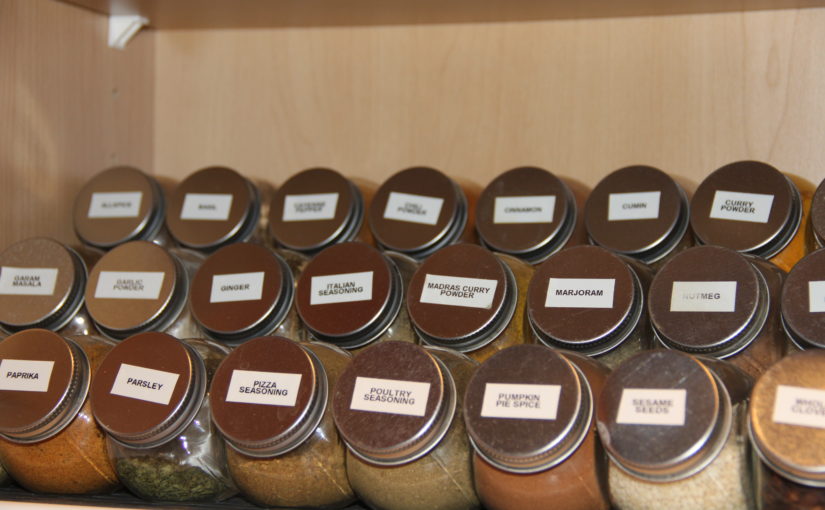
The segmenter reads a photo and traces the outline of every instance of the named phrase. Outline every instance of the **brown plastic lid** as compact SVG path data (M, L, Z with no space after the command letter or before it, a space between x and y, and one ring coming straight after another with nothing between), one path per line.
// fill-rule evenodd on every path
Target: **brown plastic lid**
M802 348L814 347L819 348L825 348L825 250L818 250L808 255L794 265L784 282L782 289L781 304L781 311L783 323L791 339Z
M585 206L584 216L588 234L593 243L619 253L637 258L647 263L655 262L667 255L679 242L686 233L689 221L688 204L686 194L670 176L655 167L637 165L616 170L601 180L591 193ZM610 208L611 197L618 200L623 198L622 207L630 207L648 204L629 195L620 194L658 193L658 212L655 216L641 219L611 219Z
M72 249L50 238L31 238L13 244L0 253L0 324L9 331L40 327L55 330L60 329L75 315L82 305L87 276L84 262Z
M155 179L136 168L125 166L118 166L103 171L88 181L75 198L73 214L74 227L77 235L84 243L101 248L106 249L131 240L150 240L155 237L163 224L165 209L165 199L162 189ZM139 207L135 204L139 199Z
M565 183L547 170L535 167L518 167L503 173L494 179L482 192L476 206L476 226L479 236L483 243L491 249L520 257L532 262L540 260L564 246L571 235L576 222L576 204L571 191ZM534 214L539 217L542 213L553 220L542 223L520 223L496 222L497 201L501 199L527 197L554 197L554 207L550 211L542 210ZM528 206L538 210L542 209L542 205L534 202Z
M353 453L373 463L390 465L409 462L423 456L438 443L449 426L455 411L455 390L452 377L440 361L421 346L406 342L388 341L369 346L353 358L336 383L333 399L333 416L339 432ZM365 410L359 408L369 391L385 389L388 384L394 384L403 390L412 386L407 383L419 383L427 386L417 386L418 391L414 396L424 415ZM404 403L401 408L407 413L418 411ZM357 384L365 394L353 395ZM426 404L422 406L420 400L426 392ZM368 381L376 378L383 381Z
M218 340L229 342L240 342L273 331L283 320L292 305L294 286L292 274L285 262L275 253L264 246L248 243L237 243L220 248L206 259L193 278L190 295L190 305L194 317L210 336ZM250 297L249 293L257 289L260 294L259 298Z
M282 337L260 337L249 341L233 350L215 372L210 391L210 403L213 420L226 439L241 452L255 456L273 456L280 455L297 447L314 431L324 411L327 399L326 375L318 360L306 349L297 343ZM272 392L279 392L273 398Z
M812 200L810 214L810 221L815 238L819 246L821 247L825 246L825 178L817 187Z
M642 352L625 361L609 375L597 404L597 423L602 443L619 466L633 475L659 481L681 479L696 473L708 465L716 456L730 433L732 422L730 401L724 387L698 359L688 354L663 349Z
M204 397L206 388L204 363L194 350L181 341L165 333L147 332L135 335L115 346L103 360L92 381L90 397L94 416L99 425L115 439L130 446L150 447L162 444L180 433L191 421Z
M512 273L493 253L481 246L462 243L443 248L425 260L411 278L406 298L408 310L412 323L426 343L443 347L448 347L464 352L477 349L495 339L509 322L514 312L517 291ZM486 300L475 300L477 292L472 291L472 287L482 287L482 295L493 293L487 308L480 307ZM432 297L439 298L439 293L448 293L448 304L433 302ZM444 290L431 290L436 285L444 285ZM422 301L426 286L428 298ZM477 306L468 306L473 302Z
M400 252L420 259L453 242L461 235L467 220L467 207L465 194L457 184L440 171L425 167L413 167L399 172L387 179L380 187L374 197L369 210L370 227L376 240L383 248ZM441 206L435 224L430 224L387 218L388 201L393 193L400 193L433 199L441 200ZM416 211L421 212L428 211L425 207Z
M252 234L257 224L260 211L258 191L250 181L232 169L223 167L209 167L197 171L190 175L177 186L170 197L166 220L167 227L172 235L180 244L193 249L210 250L229 243L247 240ZM231 196L231 202L226 219L182 219L183 209L188 195L199 194Z
M12 335L0 343L0 434L11 441L25 443L41 441L55 435L72 421L85 400L89 382L89 368L87 358L75 343L47 330L31 329Z
M158 245L145 241L133 241L119 246L104 255L91 271L85 294L87 310L96 324L103 333L115 339L123 339L134 333L150 329L162 330L176 318L184 306L188 291L185 272L172 254ZM107 297L112 289L112 279L122 276L131 284L144 285L147 290L151 288L151 283L142 279L144 275L114 275L110 273L153 273L150 278L161 281L156 299L139 294L136 299L113 298ZM100 274L104 272L109 285L100 285Z
M520 472L533 472L545 470L562 462L579 446L590 427L593 410L589 385L581 372L559 352L542 345L517 345L496 353L479 367L469 382L464 398L464 415L469 434L478 453L495 465L507 471ZM511 406L518 404L540 405L546 417L540 418L536 413L526 419ZM490 387L498 384L517 385L506 387ZM503 402L509 402L511 407L505 410ZM495 404L485 406L485 400L490 400Z
M798 229L801 218L801 201L798 190L790 180L775 168L765 163L754 161L740 161L723 166L708 176L700 185L696 191L691 202L691 226L698 241L703 244L724 246L741 252L768 258L780 251L790 240ZM767 222L740 221L710 217L716 193L721 191L767 195L773 197Z
M288 179L273 195L269 212L269 233L279 245L301 252L314 252L332 244L352 240L357 234L363 221L364 210L363 197L356 185L336 171L325 168L313 168L299 172ZM285 216L291 217L288 206L295 208L320 203L319 198L311 195L327 195L334 195L336 202L334 216L328 219L298 220L289 219L285 221ZM328 197L325 205L329 204ZM289 196L290 202L286 203Z
M770 367L759 379L753 389L749 412L749 421L752 443L760 457L773 469L786 478L808 486L825 487L825 392L825 350L814 349L789 355Z
M383 333L396 317L401 306L403 291L400 276L391 261L375 248L360 242L348 242L328 247L318 254L307 264L297 284L296 305L299 315L312 334L319 339L330 342L345 348L353 348L365 345ZM349 296L359 296L357 301L341 301ZM369 280L372 286L366 289Z
M628 336L638 322L643 309L643 298L640 284L632 269L622 258L603 248L595 246L576 246L561 251L553 255L538 267L529 284L527 295L527 313L533 330L541 341L551 346L585 352L591 355L600 354L615 347ZM547 307L546 303L551 279L600 279L613 281L613 293L612 306L601 308L569 307ZM590 288L585 280L570 288L576 291L599 290Z

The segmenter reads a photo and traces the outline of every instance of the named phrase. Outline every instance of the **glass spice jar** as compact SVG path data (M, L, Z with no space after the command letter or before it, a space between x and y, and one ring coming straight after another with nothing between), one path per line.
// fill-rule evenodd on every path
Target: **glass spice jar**
M661 349L640 353L624 362L608 377L597 406L598 431L610 458L608 471L611 498L615 506L624 510L657 510L664 507L679 510L747 510L753 508L749 447L745 427L747 400L753 379L727 362Z
M638 261L620 256L598 246L579 246L566 249L550 257L537 268L527 290L527 316L534 335L543 343L551 347L573 351L596 358L609 367L614 367L633 354L652 346L652 334L645 310L645 302L652 273L648 267Z
M684 190L672 177L660 170L649 166L637 165L622 168L611 173L600 181L589 196L584 211L584 216L590 241L594 244L620 254L637 259L647 264L659 263L668 256L693 245L693 240L688 230L690 216L688 198Z
M84 186L75 198L73 213L74 230L77 236L84 244L100 249L107 250L126 242L137 240L151 241L164 246L174 244L164 224L168 194L175 184L170 179L153 177L136 168L125 166L117 166L105 170L92 177Z
M810 222L813 238L816 248L820 248L825 247L825 178L817 187L813 196L811 204L810 217Z
M350 360L349 354L329 344L317 343L297 343L282 337L261 337L249 341L238 347L222 362L213 379L210 396L213 420L231 448L226 451L230 473L244 497L261 506L284 508L339 508L352 502L355 497L347 479L345 448L334 426L331 403L332 391L339 376Z
M785 273L768 261L743 255L730 249L716 246L697 246L684 251L670 259L656 275L651 285L648 312L657 339L662 345L674 349L728 360L755 378L785 354L788 345L780 325L779 298Z
M481 246L462 243L441 249L422 263L410 282L406 298L408 311L414 327L424 343L457 350L480 362L506 347L531 342L531 337L526 332L524 311L527 286L533 273L533 267L521 260L505 254L494 254Z
M61 494L94 494L111 492L120 485L108 457L105 436L95 423L87 397L90 379L111 348L111 344L102 338L89 336L62 337L53 332L41 329L31 329L12 335L0 343L0 461L17 483L31 492Z
M349 480L356 494L371 508L390 510L466 510L479 508L479 503L473 488L470 448L462 415L461 399L476 365L471 359L454 351L393 341L373 344L354 357L341 375L334 390L333 411L336 426L347 445L347 468Z
M190 306L194 318L209 338L231 345L236 345L258 336L276 334L299 340L304 338L304 329L293 305L295 290L295 281L308 261L302 254L284 250L276 252L262 245L249 243L237 243L220 248L206 259L194 275L190 291Z
M746 254L767 259L786 272L799 260L814 248L813 234L808 224L814 186L798 176L786 175L770 165L755 161L739 161L721 167L708 176L698 187L691 201L691 227L699 244L724 246Z
M563 247L586 244L587 238L581 213L589 190L582 184L570 179L557 177L546 170L535 167L518 167L503 173L494 179L481 193L476 208L476 229L481 243L489 249L514 256L533 264L539 263Z
M761 461L756 461L756 494L760 510L822 510L825 506L825 377L825 351L817 349L792 354L775 364L757 380L752 393L749 417L749 430L752 443Z
M394 174L380 186L369 208L369 223L377 245L383 249L400 252L420 261L442 248L460 241L475 242L475 232L470 220L472 213L467 196L459 185L440 171L425 167L412 167Z
M84 295L89 267L93 266L100 257L99 252L84 247L76 250L50 238L30 238L10 245L0 255L0 327L9 334L31 328L41 328L55 331L62 335L89 335L97 332L84 306Z
M331 343L345 349L354 350L379 341L395 340L416 343L417 339L406 310L403 306L404 291L417 267L417 263L409 257L393 252L383 253L368 245L360 242L349 242L328 247L310 261L298 282L296 303L297 311L313 338Z
M609 370L598 362L571 352L560 352L541 345L520 345L498 352L479 367L468 384L464 402L464 411L468 432L474 447L474 476L476 491L485 508L491 510L519 510L533 508L562 508L566 510L609 510L604 453L598 441L594 416L595 403Z
M167 250L155 244L143 241L134 241L118 246L104 255L91 271L85 291L86 306L92 319L100 332L114 340L122 340L137 333L147 331L162 331L178 337L200 337L202 334L187 305L189 284L204 256L190 250L173 248Z
M223 439L211 423L207 390L214 373L228 351L216 343L198 339L179 340L165 333L147 332L135 335L115 346L102 362L92 382L90 396L95 419L106 432L109 455L121 482L136 495L149 501L179 502L219 501L237 492L228 475Z
M781 298L781 310L782 324L790 342L791 350L801 350L815 348L825 348L825 250L817 250L800 260L788 274L782 287Z

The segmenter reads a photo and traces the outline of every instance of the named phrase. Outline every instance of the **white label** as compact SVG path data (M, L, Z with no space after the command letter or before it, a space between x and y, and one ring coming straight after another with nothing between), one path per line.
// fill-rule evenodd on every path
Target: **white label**
M47 392L53 368L54 361L39 361L25 360L5 359L0 362L0 390L36 392Z
M234 370L232 374L226 397L226 402L231 402L291 407L295 405L302 375L300 374L239 370Z
M689 282L673 281L672 288L670 312L735 312L737 281L707 281Z
M710 218L759 223L767 223L771 210L774 196L765 194L746 193L723 191L716 191L714 197L710 213Z
M264 280L264 272L251 272L247 273L242 273L213 275L210 299L211 303L249 301L256 301L261 299Z
M441 198L430 197L398 192L390 192L384 213L384 218L395 220L421 224L434 225L437 223L444 200Z
M424 416L425 414L430 387L430 383L362 377L357 377L354 386L350 409L372 412L413 416Z
M336 209L339 196L338 193L325 193L321 194L312 194L286 195L284 199L284 206L282 220L285 222L331 220L335 217Z
M538 196L496 197L494 207L494 214L493 223L498 224L519 224L550 223L553 221L555 204L556 197L552 195Z
M373 271L362 272L320 276L311 277L311 288L310 305L365 301L372 300Z
M58 274L58 269L54 268L24 268L4 266L0 269L0 294L5 295L35 295L48 296L53 295Z
M617 415L616 424L645 425L680 426L685 425L686 407L686 389L635 389L627 388L623 390Z
M809 312L814 313L825 312L825 281L809 281Z
M211 194L189 193L185 195L180 217L181 220L195 220L224 221L228 220L233 198L232 194Z
M142 192L98 192L92 194L88 212L88 218L133 218L138 216L142 199Z
M774 405L773 421L777 423L825 429L825 390L779 385L777 387Z
M420 302L425 303L486 309L491 308L498 282L494 280L426 274Z
M556 420L558 408L561 389L561 385L517 384L487 383L482 402L481 417L544 420Z
M179 374L156 370L122 363L119 370L110 393L116 395L155 403L164 405L168 405L172 396Z
M608 212L608 221L640 220L643 219L655 219L659 217L660 191L652 192L614 193L609 195Z
M613 308L615 279L566 278L550 278L544 307L551 308Z
M137 272L125 271L121 272L101 271L99 277L95 292L95 298L126 299L158 299L165 275L165 272Z

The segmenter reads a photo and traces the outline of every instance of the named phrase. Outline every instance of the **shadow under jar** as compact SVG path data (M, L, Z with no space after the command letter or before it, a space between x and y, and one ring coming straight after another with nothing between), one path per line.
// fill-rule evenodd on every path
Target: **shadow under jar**
M800 350L820 348L825 348L825 250L817 250L799 261L788 274L782 287L781 302L782 325L790 341L791 350Z
M656 275L651 286L648 307L651 322L657 338L662 345L674 349L728 360L755 378L783 356L787 349L787 341L781 327L779 304L781 288L785 273L771 263L759 258L745 256L727 248L712 246L699 246L684 251L670 259Z
M609 456L609 486L613 505L623 510L657 510L664 507L676 510L747 510L753 508L749 447L745 427L747 399L753 380L739 369L723 361L697 357L674 351L656 350L641 353L627 360L608 377L597 407L598 431Z
M415 330L426 344L457 350L480 362L506 347L531 342L531 336L527 333L524 313L526 289L533 272L533 267L521 260L505 254L495 254L480 246L462 243L443 248L428 258L413 275L406 297L408 311Z
M297 343L282 337L259 337L239 346L220 365L213 380L210 397L213 420L231 448L227 449L227 460L231 476L238 486L242 495L258 505L282 508L339 508L353 502L355 497L347 479L345 447L339 438L332 417L332 389L351 357L347 353L331 345L319 343Z
M74 230L78 237L84 244L100 249L107 250L126 242L137 240L151 241L164 246L173 244L164 223L166 208L166 197L175 183L165 178L161 181L135 168L126 166L118 166L100 172L87 182L75 198L73 213Z
M279 253L261 245L249 243L238 243L220 248L206 259L194 275L190 291L190 306L194 318L209 338L231 345L236 345L255 337L276 334L296 340L304 340L304 331L294 306L295 281L306 263L306 258L298 253L283 251Z
M383 253L365 243L349 242L326 248L309 262L298 283L296 305L299 315L312 337L349 350L356 350L373 343L391 340L418 343L404 304L404 292L418 264L407 256L390 252Z
M181 502L219 501L237 492L228 475L223 439L211 423L207 391L214 372L227 353L226 349L214 343L196 339L179 340L165 333L149 332L136 335L116 345L104 359L93 379L90 396L95 419L106 432L109 455L121 482L135 495L150 501Z
M601 180L590 195L584 210L584 215L589 238L592 243L617 253L637 259L647 264L657 263L671 254L693 245L693 240L688 230L690 215L687 195L680 185L667 174L654 167L637 165L616 170Z
M292 176L273 193L269 213L269 222L268 233L271 244L311 255L331 245L357 239L369 243L373 242L364 218L365 204L365 196L357 185L334 170L323 168L312 168L300 172Z
M801 178L784 174L770 165L755 161L740 161L721 167L708 176L698 187L691 201L691 226L698 244L717 245L733 249L742 253L767 259L786 272L814 247L813 234L808 224L812 197L814 190L813 185Z
M609 370L599 363L573 353L562 353L541 345L523 345L509 348L496 354L479 367L468 385L464 405L466 425L474 448L474 476L476 491L485 508L492 510L517 510L539 508L562 508L566 510L607 510L609 506L604 453L599 444L596 432L594 414L595 401Z
M31 492L59 494L94 494L111 492L120 485L108 457L105 436L94 421L87 397L92 376L111 347L110 343L100 338L87 336L64 337L43 329L31 329L11 336L0 343L0 365L2 385L0 391L0 461L19 484Z
M754 448L759 457L756 468L756 493L760 510L820 510L825 508L825 411L825 350L810 350L790 355L771 367L757 382L753 389L749 419L749 430Z
M46 238L31 238L13 244L0 253L0 325L5 332L12 333L31 328L41 328L55 331L63 335L85 335L94 334L96 330L84 306L84 296L89 266L93 266L99 258L99 254L83 247L77 251L52 239Z
M476 229L481 243L489 249L514 256L533 264L539 263L563 247L586 244L587 240L581 213L588 191L586 187L578 182L557 177L546 170L535 167L518 167L503 173L494 179L481 193L476 208Z
M543 343L551 347L573 351L595 358L612 368L633 354L652 346L652 334L645 311L647 291L652 274L649 268L638 261L620 256L598 246L579 246L564 250L550 257L538 267L529 285L527 293L527 316L534 335Z
M148 331L163 331L178 337L200 337L202 334L187 305L189 284L204 256L185 249L165 249L155 244L143 241L134 241L116 247L101 258L90 274L85 293L87 309L99 331L112 339L121 340L137 333Z
M436 348L427 348L404 342L384 342L370 346L355 357L341 375L334 390L333 409L335 423L347 446L347 470L350 483L358 497L371 508L385 510L472 510L480 506L473 488L470 445L466 434L461 403L467 383L477 365L472 360L457 352Z

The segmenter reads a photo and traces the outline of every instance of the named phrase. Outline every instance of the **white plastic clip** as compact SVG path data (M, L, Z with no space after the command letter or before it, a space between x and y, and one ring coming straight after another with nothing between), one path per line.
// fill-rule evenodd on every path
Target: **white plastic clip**
M143 16L137 15L111 15L109 18L109 26L108 43L110 47L117 49L124 49L128 43L142 27L148 24L149 20Z

